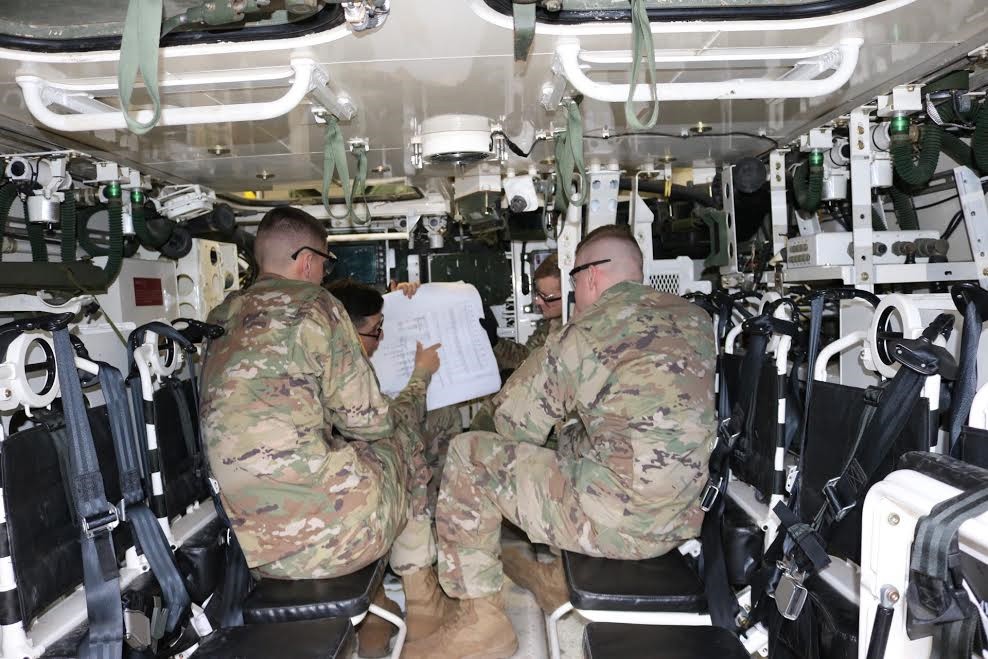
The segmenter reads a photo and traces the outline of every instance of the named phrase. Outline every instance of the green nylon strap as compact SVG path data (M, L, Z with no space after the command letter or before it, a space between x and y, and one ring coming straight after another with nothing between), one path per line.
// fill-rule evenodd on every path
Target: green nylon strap
M362 144L358 144L354 146L353 150L357 163L357 169L355 178L353 179L351 197L353 200L364 197L366 190L366 185L368 169L367 156L367 148ZM351 210L351 219L356 224L366 224L370 222L371 216L365 200L364 201L365 214L363 219Z
M556 181L555 208L562 212L571 204L581 206L585 203L588 193L588 184L583 153L583 123L579 107L575 101L568 99L564 101L567 125L565 132L557 134L555 139ZM578 191L574 194L572 190L574 176L579 179Z
M337 117L327 114L324 150L322 200L324 206L331 219L342 220L353 216L353 206L352 201L353 191L350 185L349 166L347 161L345 148ZM334 215L329 204L329 190L336 170L338 170L346 207L346 213L341 216Z
M121 107L128 129L135 134L144 135L160 121L161 107L158 85L158 50L160 38L163 7L163 0L130 0L127 13L121 42L118 72L118 85ZM150 121L146 123L139 122L131 115L129 110L138 71L142 74L144 83L153 105L153 115Z
M628 126L634 130L647 130L653 128L658 120L659 104L656 94L656 66L653 39L646 7L646 0L630 0L631 8L632 43L632 64L628 98L625 104L625 116ZM633 109L633 98L638 82L643 64L643 57L645 78L648 86L651 99L651 111L645 122L641 122Z

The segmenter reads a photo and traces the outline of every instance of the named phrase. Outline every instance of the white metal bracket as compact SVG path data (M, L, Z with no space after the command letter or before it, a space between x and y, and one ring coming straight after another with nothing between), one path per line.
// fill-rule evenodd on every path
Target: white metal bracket
M785 247L788 230L788 209L786 189L785 158L785 150L773 150L770 155L769 164L770 176L771 216L773 254L777 254Z
M736 226L736 217L734 193L735 189L733 181L733 164L722 167L722 187L724 210L726 214L728 245L728 265L720 267L720 271L722 275L738 274L737 259L738 254Z
M615 224L619 186L620 172L615 164L614 168L603 169L599 167L592 167L588 175L589 181L589 189L587 203L587 233L601 226Z
M871 170L872 150L870 114L873 108L869 106L863 106L853 110L850 115L851 157L851 181L854 279L852 283L857 287L869 291L873 290L875 275L873 259L873 243L871 213Z
M955 182L971 247L972 254L979 283L983 287L988 286L988 241L988 203L979 178L971 169L962 166L954 169Z

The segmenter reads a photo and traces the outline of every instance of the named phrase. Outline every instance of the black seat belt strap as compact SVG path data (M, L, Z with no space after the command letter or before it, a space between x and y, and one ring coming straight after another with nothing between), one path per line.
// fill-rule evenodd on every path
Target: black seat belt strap
M920 519L916 527L910 565L910 578L907 593L907 634L911 640L933 635L933 658L946 659L954 657L970 657L975 650L975 642L980 621L980 613L964 588L958 537L959 528L965 521L988 511L988 488L980 487L964 492L933 507L929 514Z
M123 377L117 369L107 364L100 363L100 383L106 401L114 444L126 520L131 524L141 548L162 590L165 607L165 631L172 633L192 603L174 560L171 548L161 526L147 505L148 493L143 482L143 472L130 422Z
M80 539L83 562L84 585L88 612L89 628L81 652L86 659L120 659L122 652L123 626L118 566L112 540L112 529L119 523L116 509L107 501L75 363L75 355L67 328L71 313L54 318L48 328L52 331L57 371L66 422L70 440L70 465L74 482L76 511L82 524Z
M201 448L196 427L194 423L188 400L179 381L172 380L162 384L173 399L177 410L179 423L188 454L193 463L194 475L199 479L205 479L203 468L204 457Z
M965 283L952 286L951 294L964 319L962 331L957 379L954 386L951 403L948 447L951 457L961 458L961 443L958 441L963 427L967 421L976 392L978 379L977 366L977 356L983 322L988 311L988 292L973 283Z

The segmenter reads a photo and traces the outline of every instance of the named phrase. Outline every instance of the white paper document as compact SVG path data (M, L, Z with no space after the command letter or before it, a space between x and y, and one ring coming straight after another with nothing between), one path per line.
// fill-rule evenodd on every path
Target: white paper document
M424 284L410 300L401 291L384 295L384 333L382 341L371 360L383 391L388 397L394 397L405 387L413 370L417 341L425 347L440 343L440 368L433 377L427 393L427 409L431 410L460 403L498 391L501 385L499 371L486 333L479 321L484 315L481 297L472 285L460 282Z

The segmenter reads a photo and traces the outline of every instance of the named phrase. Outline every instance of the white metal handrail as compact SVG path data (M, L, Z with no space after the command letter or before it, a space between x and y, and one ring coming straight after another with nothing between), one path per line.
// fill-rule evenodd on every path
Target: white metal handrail
M255 69L227 72L207 72L165 76L160 83L162 88L174 91L178 89L228 87L232 84L291 80L288 90L280 97L272 101L213 105L162 109L158 126L173 126L267 120L291 112L310 91L323 106L340 105L351 117L354 110L348 98L336 95L327 88L328 78L312 58L291 59L290 67ZM22 75L15 78L22 90L27 108L38 122L55 130L69 132L127 129L123 112L93 98L93 92L116 93L116 82L107 80L53 82L35 75ZM135 116L139 122L151 120L151 110L139 110ZM54 104L71 109L73 113L59 114L49 107Z
M827 95L836 91L849 81L855 70L863 39L848 37L832 48L783 48L715 49L699 53L688 51L656 51L656 61L684 63L719 61L757 61L796 60L795 75L789 73L781 79L745 78L708 82L659 83L653 87L658 101L673 101L809 98ZM630 84L606 83L592 80L583 69L586 63L602 63L609 64L632 61L630 52L618 53L608 51L595 53L582 51L578 39L561 39L556 46L558 69L575 89L586 97L609 103L625 102L629 97ZM639 84L634 89L633 101L650 101L652 92L647 85ZM834 71L828 77L817 79L804 79L830 70Z

